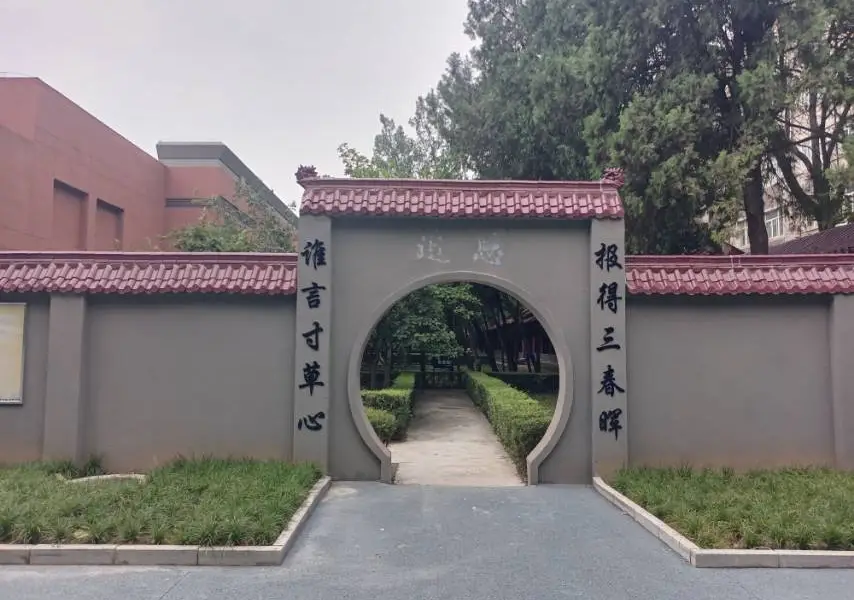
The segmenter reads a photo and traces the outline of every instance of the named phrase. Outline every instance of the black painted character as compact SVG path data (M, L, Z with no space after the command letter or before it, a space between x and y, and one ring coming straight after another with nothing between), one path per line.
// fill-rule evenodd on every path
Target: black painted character
M319 266L326 266L326 249L325 244L323 241L315 239L314 241L307 241L301 253L307 266L312 266L315 270Z
M616 328L608 326L610 327L604 327L603 343L596 348L597 351L601 352L605 350L617 350L621 349L621 345L615 341L613 334Z
M311 415L304 416L298 420L298 429L302 430L304 426L308 431L318 431L322 429L322 423L319 422L326 418L325 412L321 411Z
M614 433L615 439L618 439L619 431L623 428L620 422L620 417L622 413L621 409L618 408L613 410L601 412L599 418L599 429L601 432Z
M615 244L606 245L605 243L601 243L600 249L593 254L596 256L595 263L600 269L604 269L609 272L613 268L623 269L619 261L618 252L618 246Z
M323 387L325 384L320 379L320 366L316 360L311 363L306 362L303 368L303 373L304 383L299 385L300 389L308 388L311 396L312 395L315 387Z
M613 397L617 392L621 393L625 393L625 390L619 386L616 380L615 372L612 365L607 365L606 369L603 373L601 382L600 383L601 386L597 393L604 393L609 396Z
M301 292L306 295L307 304L310 309L318 309L321 305L320 291L326 290L326 286L322 286L315 282L312 282L310 286L300 289Z
M607 306L615 315L618 311L618 302L623 298L618 295L618 284L615 282L610 284L604 283L600 286L597 302L602 310Z
M314 321L312 329L302 334L309 348L316 351L319 349L319 334L325 330L319 325L321 324L317 321Z

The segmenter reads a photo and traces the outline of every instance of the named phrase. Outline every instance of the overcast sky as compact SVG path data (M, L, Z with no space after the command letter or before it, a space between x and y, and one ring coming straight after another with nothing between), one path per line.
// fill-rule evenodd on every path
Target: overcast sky
M152 155L157 141L223 141L287 203L300 197L293 175L298 164L315 164L321 174L342 175L335 148L345 141L367 153L379 128L380 111L404 123L413 113L415 100L438 82L450 52L468 50L472 44L463 31L467 0L0 0L0 72L39 77Z

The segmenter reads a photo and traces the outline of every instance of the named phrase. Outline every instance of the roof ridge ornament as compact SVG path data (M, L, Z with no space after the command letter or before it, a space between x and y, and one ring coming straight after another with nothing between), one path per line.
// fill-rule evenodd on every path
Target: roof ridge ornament
M313 179L318 178L318 173L316 168L312 165L304 165L300 164L295 174L296 179L297 183L301 183L303 181L307 179Z
M609 184L619 189L625 184L625 178L624 169L617 167L605 168L601 181L605 184Z

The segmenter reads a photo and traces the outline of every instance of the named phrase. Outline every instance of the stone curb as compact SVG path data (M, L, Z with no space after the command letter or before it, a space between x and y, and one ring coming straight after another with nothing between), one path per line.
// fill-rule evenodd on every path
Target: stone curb
M593 477L593 486L599 494L637 522L696 568L819 568L842 569L854 568L854 551L775 550L743 549L702 549L656 517L608 485L599 477Z
M605 483L600 477L594 477L593 481L594 487L601 495L624 512L663 542L688 562L692 562L692 555L701 549L698 546L683 536L654 516Z
M332 483L329 476L322 478L314 485L306 499L274 543L268 546L243 546L213 547L162 545L66 544L57 545L43 544L34 545L12 544L0 544L0 565L89 565L178 566L273 566L281 564L316 507Z

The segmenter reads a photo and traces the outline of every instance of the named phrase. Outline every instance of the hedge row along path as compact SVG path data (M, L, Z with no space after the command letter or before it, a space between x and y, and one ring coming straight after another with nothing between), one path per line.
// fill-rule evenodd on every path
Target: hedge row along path
M408 430L406 441L391 444L392 461L399 463L396 479L397 484L444 485L484 487L513 486L524 485L482 411L476 408L466 393L460 390L422 391L415 405L416 414Z

